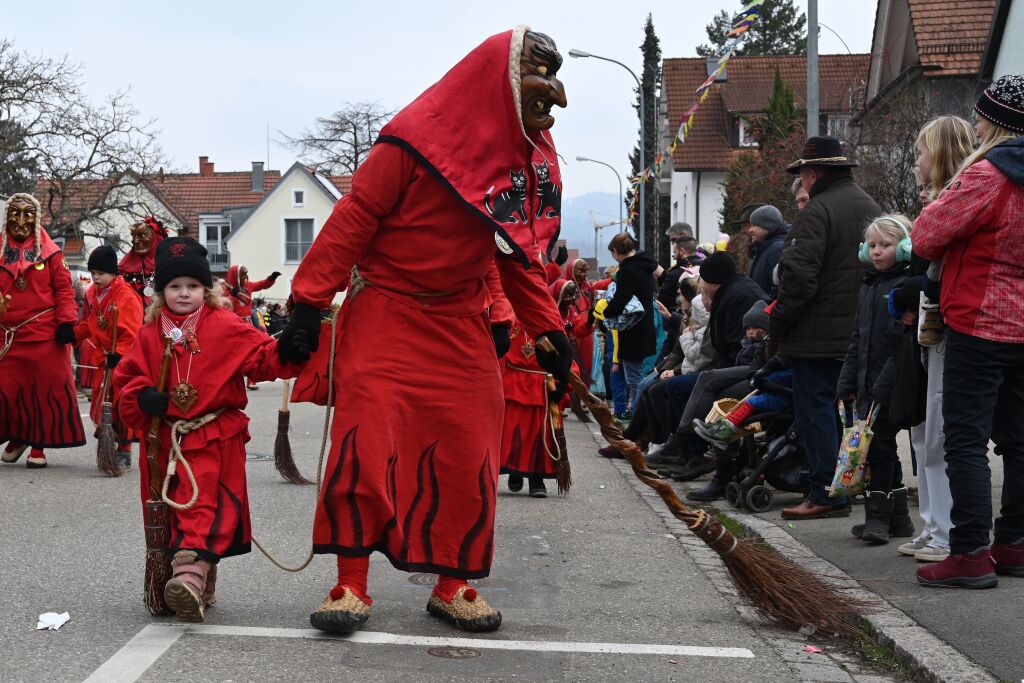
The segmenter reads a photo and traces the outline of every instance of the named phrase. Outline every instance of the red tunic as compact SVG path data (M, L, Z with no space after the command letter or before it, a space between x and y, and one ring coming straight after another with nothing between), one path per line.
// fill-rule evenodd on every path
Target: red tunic
M240 265L232 265L225 276L225 286L222 293L232 304L232 310L239 316L249 321L252 309L252 293L268 289L275 283L269 279L254 282L248 279L243 287L238 285ZM230 292L235 286L240 288L237 296Z
M556 476L555 463L550 454L557 453L547 416L547 400L546 373L537 365L533 339L529 337L521 324L514 322L510 332L510 350L504 358L502 375L505 403L505 412L501 443L501 473L552 478Z
M243 376L259 381L295 377L297 367L279 363L275 341L229 311L205 307L196 332L200 352L193 354L180 343L175 345L169 376L170 386L186 380L198 391L198 399L186 414L171 402L166 419L172 421L199 417L218 410L224 410L215 420L182 438L181 448L197 479L200 495L194 507L186 511L171 510L171 550L193 550L209 561L250 551L251 534L245 472L245 444L248 440L248 418L243 411L248 401ZM147 434L153 417L141 411L137 403L140 390L156 385L162 356L163 338L159 320L141 327L136 341L114 371L114 384L119 393L116 408L127 426ZM191 497L192 488L180 467L169 489L169 498L184 503ZM149 470L143 441L140 462L141 500L149 499ZM165 421L161 426L161 464L166 467L170 428ZM230 338L230 347L222 342Z
M102 414L104 370L107 353L115 353L124 356L132 345L143 320L143 310L141 300L131 286L119 275L106 290L98 290L94 284L86 293L88 316L75 327L76 342L82 343L88 341L96 351L94 359L101 370L91 374L92 386L90 416L98 428ZM119 417L114 414L114 426L119 438L138 438L128 433ZM113 318L112 309L115 305L117 309L117 347L112 349L113 333ZM104 327L100 323L100 315L107 321Z
M294 301L324 308L347 285L353 264L368 281L406 292L446 292L446 297L415 297L369 285L344 303L335 368L336 406L332 428L332 444L314 528L315 552L359 556L379 550L400 570L439 572L468 579L488 576L493 550L493 527L503 406L500 371L494 353L486 307L493 302L486 283L488 272L496 266L504 291L526 328L534 335L561 328L560 319L546 291L536 243L528 250L533 266L526 270L515 258L495 258L494 233L411 154L392 144L377 144L354 177L352 192L339 202L292 280Z
M6 338L13 333L13 343L0 360L0 443L10 440L38 448L79 446L85 444L85 434L80 416L70 359L71 346L54 342L58 323L77 323L77 308L71 276L60 250L42 230L40 254L35 258L35 238L17 244L3 235L5 248L0 259L0 297L10 296L0 327ZM19 276L24 278L25 287L22 292L16 285Z

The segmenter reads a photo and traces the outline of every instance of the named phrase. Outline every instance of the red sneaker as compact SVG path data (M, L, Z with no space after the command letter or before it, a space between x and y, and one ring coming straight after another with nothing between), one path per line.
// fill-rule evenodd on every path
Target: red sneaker
M1024 577L1024 537L1016 543L994 543L991 549L991 556L995 563L995 570L997 574L1019 577Z
M988 588L997 587L998 581L995 571L995 563L988 547L970 554L951 555L942 561L922 567L917 570L918 582L924 586L939 587Z
M32 448L26 462L27 468L47 468L47 462L45 454L42 449Z

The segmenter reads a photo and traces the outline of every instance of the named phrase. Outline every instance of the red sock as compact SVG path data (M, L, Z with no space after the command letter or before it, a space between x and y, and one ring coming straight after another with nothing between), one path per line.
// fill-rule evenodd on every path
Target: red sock
M433 592L443 599L446 603L450 603L459 589L468 585L466 580L445 575L439 573L437 584ZM473 601L476 596L476 591L470 587L463 595L469 601Z
M347 587L358 597L368 605L372 605L372 600L367 594L367 578L369 563L369 556L355 557L347 557L338 555L337 559L338 573L337 585L330 591L331 600L337 600L343 596L343 587Z
M726 415L726 419L735 426L739 426L740 424L754 413L754 409L752 405L746 402L743 402Z

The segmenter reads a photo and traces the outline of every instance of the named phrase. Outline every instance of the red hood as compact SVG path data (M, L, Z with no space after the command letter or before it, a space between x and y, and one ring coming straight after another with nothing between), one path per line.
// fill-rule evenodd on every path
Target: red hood
M150 250L145 257L139 257L131 247L121 260L119 264L119 272L124 273L137 273L142 272L153 273L155 269L155 257L156 249L160 242L169 235L167 231L158 221L147 215L144 221L150 224L153 231L153 237Z
M4 236L4 247L0 265L17 277L29 268L38 263L42 263L55 253L61 251L49 236L45 229L39 228L39 253L36 255L36 237L30 237L22 243L14 242L5 231Z
M518 71L523 36L527 28L521 27L488 38L390 121L382 130L377 142L398 145L409 152L430 171L480 220L481 229L493 231L499 248L505 254L515 254L526 264L525 252L536 251L535 243L547 253L560 231L561 177L552 139L548 132L524 132L518 103L518 91L511 85L510 66ZM538 194L538 173L546 170L550 183L544 186L555 199L554 205L541 206ZM525 185L517 190L513 188L513 178L525 178ZM513 210L521 203L523 211Z
M239 280L239 275L240 265L232 265L227 272L225 276L225 281L230 287L234 287L238 286Z

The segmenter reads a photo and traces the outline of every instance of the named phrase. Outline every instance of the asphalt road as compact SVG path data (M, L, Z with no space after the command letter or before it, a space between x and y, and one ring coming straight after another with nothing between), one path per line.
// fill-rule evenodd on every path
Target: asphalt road
M205 627L182 633L171 619L150 618L141 601L144 548L137 469L119 480L103 478L94 466L94 446L50 452L47 470L27 470L22 463L0 466L0 510L4 511L0 547L0 681L61 681L100 680L321 680L356 677L363 681L523 680L528 681L678 681L881 680L847 655L807 654L799 637L751 621L734 595L713 588L685 546L610 463L594 455L588 429L571 418L567 426L576 484L569 496L537 500L500 490L494 573L477 587L505 615L502 630L481 636L457 632L425 614L432 576L398 573L379 554L371 560L370 593L374 597L373 614L361 638L317 638L309 629L308 616L334 583L334 557L317 557L309 568L295 575L280 571L257 552L221 563L217 606L209 611ZM255 536L285 563L298 564L308 552L315 490L282 482L270 460L281 393L280 382L250 394L249 484ZM293 407L291 440L301 470L313 476L322 427L323 409L301 404ZM35 631L37 616L49 612L70 612L70 621L58 631ZM581 652L581 643L651 646L624 653ZM706 650L664 655L661 647L735 648L708 657ZM493 640L482 645L442 639L460 638Z

